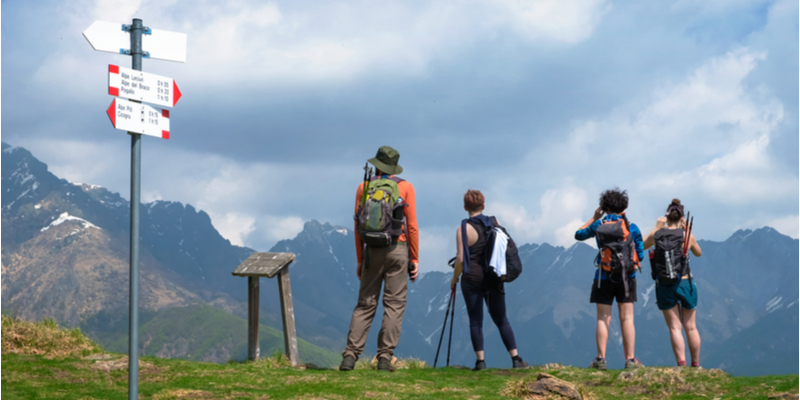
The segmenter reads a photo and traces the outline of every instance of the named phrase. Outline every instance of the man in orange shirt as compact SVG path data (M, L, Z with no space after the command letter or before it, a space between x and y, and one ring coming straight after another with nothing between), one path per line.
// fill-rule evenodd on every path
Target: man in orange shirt
M376 174L369 180L390 179L396 183L399 194L399 202L404 203L403 214L405 221L404 228L398 236L392 236L389 246L367 246L362 242L357 222L355 239L358 265L356 273L360 281L358 302L353 313L347 340L347 346L343 353L343 359L339 370L346 371L352 370L358 357L364 350L369 330L375 315L382 285L385 281L383 299L384 313L378 340L378 370L389 370L393 353L399 341L407 296L407 274L414 282L418 274L418 230L416 216L415 191L411 184L395 176L403 172L403 168L397 164L400 156L396 150L388 146L382 146L378 151L376 157L368 160L376 169ZM355 210L357 215L363 200L364 182L357 189Z

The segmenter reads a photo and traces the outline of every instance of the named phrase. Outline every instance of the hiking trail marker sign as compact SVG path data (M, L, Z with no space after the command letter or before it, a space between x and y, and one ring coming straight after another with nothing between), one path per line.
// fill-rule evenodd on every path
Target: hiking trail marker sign
M131 138L130 249L130 258L128 372L128 400L138 400L138 381L139 359L138 332L140 219L141 179L141 134L169 139L169 112L140 103L145 102L173 108L181 95L173 79L142 72L142 58L148 58L182 62L186 61L186 34L152 29L143 25L142 20L135 17L130 25L100 21L96 21L84 31L83 35L95 50L131 56L132 70L109 64L109 94L129 99L115 98L106 112L115 128L127 131Z
M116 98L112 102L107 111L108 116L116 129L168 139L170 127L169 120L169 110L165 110L159 109L143 104Z
M186 47L187 39L186 34L162 30L145 28L142 32L142 57L186 63ZM84 31L83 35L95 50L127 55L131 55L129 31L125 30L130 26L117 23L102 21L96 21Z
M109 65L108 83L109 89L109 95L140 101L166 107L174 107L181 96L181 92L173 79L157 75L117 66L118 65Z

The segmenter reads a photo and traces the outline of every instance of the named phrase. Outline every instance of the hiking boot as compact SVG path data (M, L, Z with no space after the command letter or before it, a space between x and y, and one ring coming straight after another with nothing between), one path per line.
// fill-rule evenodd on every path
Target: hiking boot
M590 368L595 368L599 370L607 370L607 364L605 359L600 357L596 357L591 363L589 367Z
M525 368L529 367L528 363L525 362L521 357L517 356L513 357L512 358L513 368L516 369Z
M479 371L484 370L487 368L485 361L486 360L476 360L475 367L471 370L475 371Z
M633 369L641 367L645 367L644 366L636 357L626 360L625 365L625 369Z
M350 355L343 356L343 360L339 368L340 371L350 371L354 369L355 363L356 361L354 357Z
M384 357L380 357L378 361L377 370L380 371L390 371L391 361L390 359Z

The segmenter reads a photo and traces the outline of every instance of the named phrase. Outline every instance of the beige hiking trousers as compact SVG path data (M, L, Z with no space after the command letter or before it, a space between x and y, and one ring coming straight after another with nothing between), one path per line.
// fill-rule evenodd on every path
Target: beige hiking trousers
M391 359L393 355L393 350L397 347L401 332L402 321L406 305L408 280L408 266L409 262L408 249L404 242L383 248L368 248L366 258L368 265L362 269L358 302L353 312L347 340L347 348L342 352L343 356L350 355L356 358L363 352L371 325L376 313L382 283L386 282L383 289L383 304L384 312L378 339L377 356Z

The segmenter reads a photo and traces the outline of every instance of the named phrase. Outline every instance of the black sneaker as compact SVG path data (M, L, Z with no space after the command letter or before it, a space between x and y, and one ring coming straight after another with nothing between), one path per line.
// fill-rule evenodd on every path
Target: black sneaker
M607 364L605 359L600 357L596 357L591 363L589 367L590 368L595 368L599 370L607 370Z
M350 355L343 356L343 360L339 368L340 371L350 371L354 369L355 363L356 361L354 357Z
M479 371L484 370L487 368L486 365L485 360L476 360L475 367L471 370L475 371Z
M525 368L529 367L528 363L525 362L521 357L517 356L513 357L512 358L513 368L516 369Z
M380 371L390 371L391 364L391 360L387 358L384 357L380 357L378 361L377 370Z

